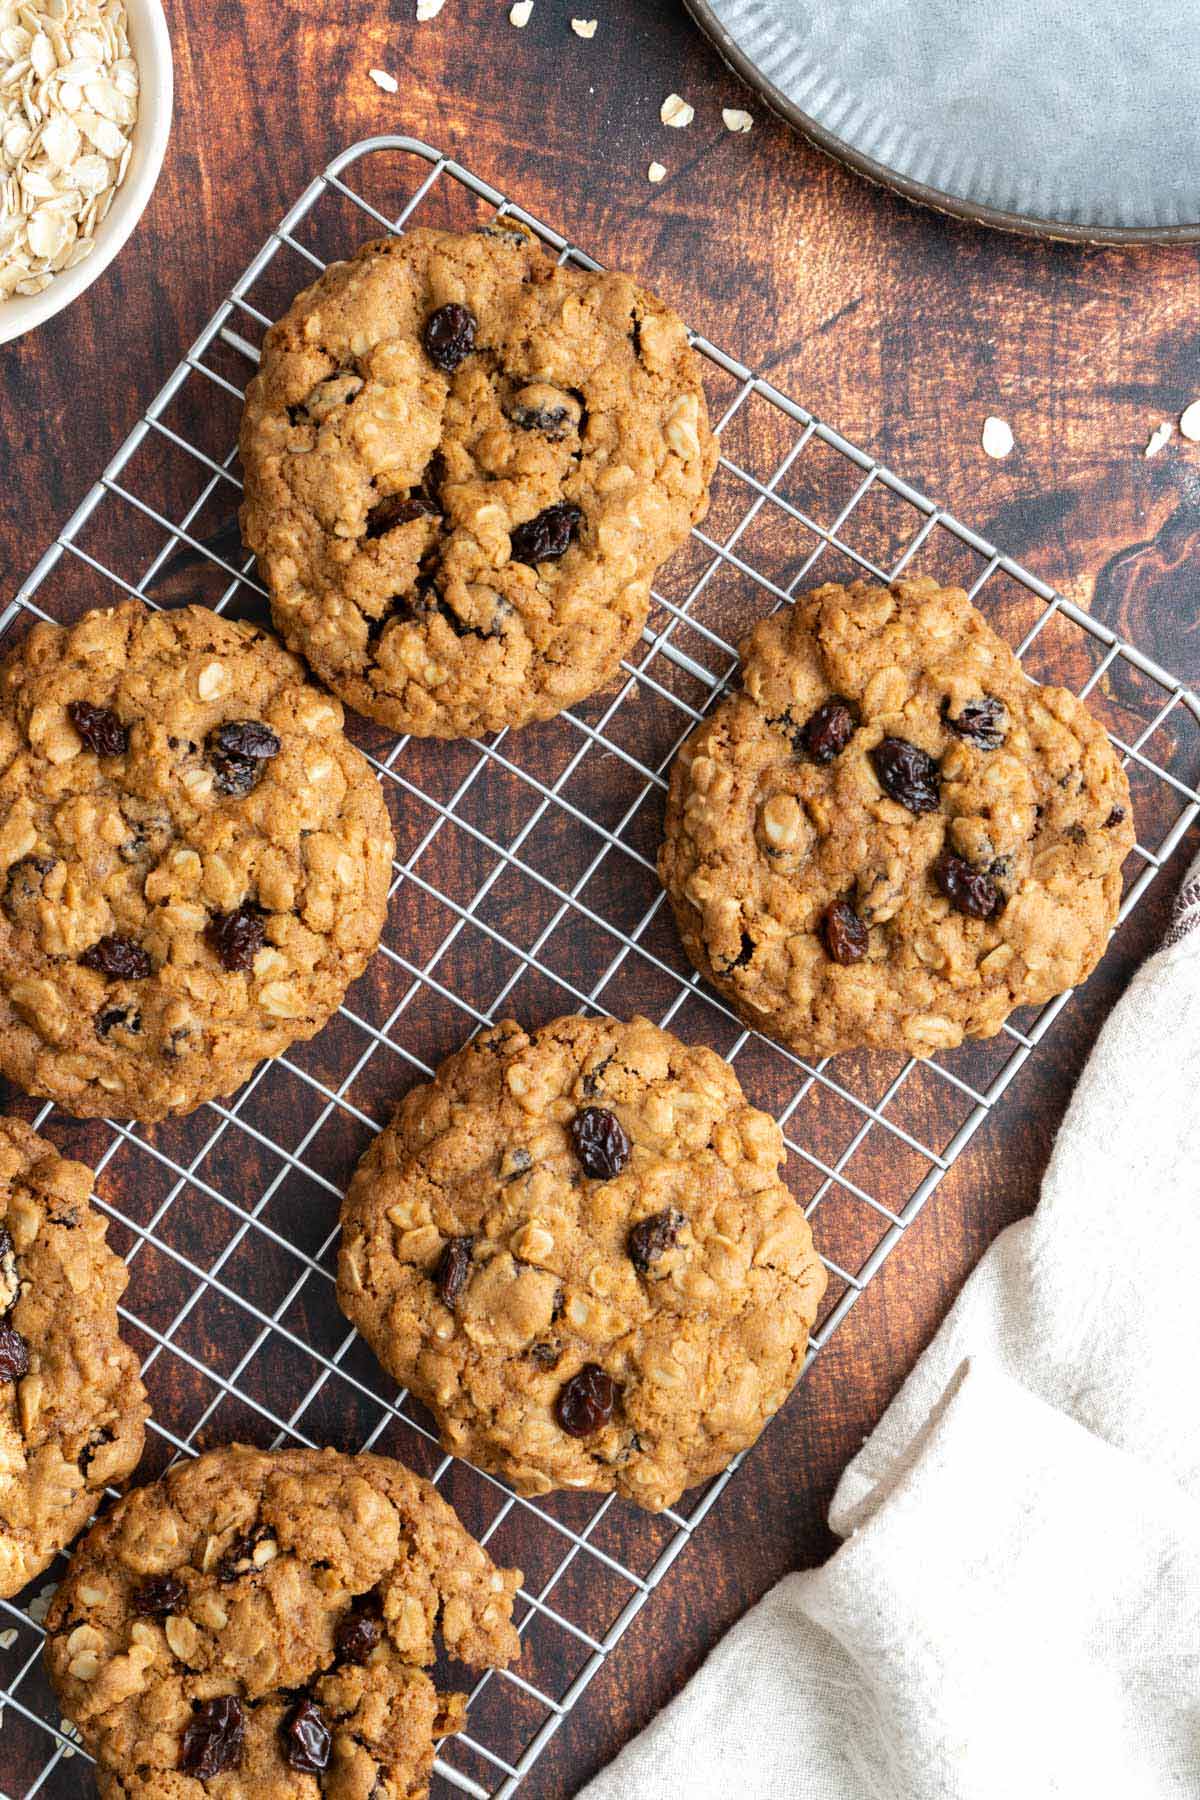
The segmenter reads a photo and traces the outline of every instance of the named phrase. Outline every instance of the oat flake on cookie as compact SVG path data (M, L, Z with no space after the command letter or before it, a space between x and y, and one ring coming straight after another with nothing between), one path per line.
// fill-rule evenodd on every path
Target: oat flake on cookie
M127 171L137 110L139 84L123 0L0 0L0 299L41 292L57 273L81 262L93 249L94 235Z

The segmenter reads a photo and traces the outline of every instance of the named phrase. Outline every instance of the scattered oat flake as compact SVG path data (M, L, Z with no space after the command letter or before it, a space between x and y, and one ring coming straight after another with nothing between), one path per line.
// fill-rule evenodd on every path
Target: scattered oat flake
M725 108L722 112L722 119L727 129L734 133L747 133L752 129L753 121L752 116L744 110Z
M42 1624L47 1616L50 1606L57 1588L57 1584L52 1583L43 1587L29 1604L27 1610L29 1618L36 1624Z
M1182 436L1190 442L1200 442L1200 400L1191 403L1183 412L1179 421L1179 429Z
M982 447L987 455L993 459L1002 460L1010 454L1014 446L1014 437L1010 426L1007 421L996 416L988 416L984 422L981 437Z
M664 101L660 110L660 119L663 124L675 128L683 128L691 124L695 116L694 107L677 94L672 93Z
M416 18L418 22L426 22L436 17L442 9L446 0L416 0Z
M523 28L528 22L531 16L533 8L533 0L516 0L508 15L511 24L518 29Z
M0 1633L0 1649L8 1650L17 1642L18 1636L17 1628L11 1626Z
M390 94L395 94L398 90L398 82L396 78L385 70L374 68L368 71L369 77L381 90Z
M1158 455L1165 447L1173 435L1174 427L1172 423L1164 420L1160 422L1151 434L1143 452L1144 457L1148 459Z
M657 161L651 161L647 171L647 177L650 183L655 184L661 183L665 179L667 172L666 166Z
M597 28L597 20L591 19L571 18L571 30L580 38L588 40L594 38Z

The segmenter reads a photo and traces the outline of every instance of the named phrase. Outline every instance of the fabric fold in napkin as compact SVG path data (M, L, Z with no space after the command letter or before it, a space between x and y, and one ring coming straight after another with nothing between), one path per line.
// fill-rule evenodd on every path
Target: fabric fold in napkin
M829 1516L844 1544L823 1569L787 1577L731 1631L676 1700L586 1789L579 1800L765 1800L792 1794L811 1800L1179 1800L1200 1795L1200 862L1183 884L1166 946L1141 969L1104 1028L1057 1139L1036 1213L1002 1234L973 1273L939 1334L840 1483Z

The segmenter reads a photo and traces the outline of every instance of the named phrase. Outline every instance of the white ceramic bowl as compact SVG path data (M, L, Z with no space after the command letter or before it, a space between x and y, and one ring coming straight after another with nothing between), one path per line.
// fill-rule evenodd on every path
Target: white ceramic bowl
M55 276L41 294L0 299L0 345L19 338L63 310L102 274L130 237L147 204L159 176L169 138L173 106L173 70L170 40L160 0L126 0L131 45L138 65L140 89L138 118L134 130L132 153L125 178L95 236L95 249L82 263Z

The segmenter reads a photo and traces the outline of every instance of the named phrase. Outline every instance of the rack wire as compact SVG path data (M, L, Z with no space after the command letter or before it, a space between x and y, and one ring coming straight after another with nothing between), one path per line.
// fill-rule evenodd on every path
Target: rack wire
M13 1104L66 1151L92 1162L111 1241L130 1266L123 1325L140 1352L153 1407L145 1476L207 1444L238 1438L392 1452L435 1481L496 1558L526 1571L516 1611L524 1646L518 1667L473 1681L467 1732L441 1745L433 1792L508 1800L717 1501L733 1469L657 1518L608 1498L568 1493L533 1502L440 1451L422 1408L388 1382L337 1311L332 1288L338 1202L355 1162L400 1095L477 1028L509 1014L533 1023L576 1008L649 1015L728 1057L751 1098L779 1118L789 1145L788 1179L812 1221L831 1285L808 1355L823 1347L1053 1024L1069 996L1012 1019L999 1036L921 1061L870 1053L811 1065L747 1030L690 969L673 933L653 866L667 769L677 746L729 684L741 632L816 578L927 572L966 587L1034 676L1073 686L1102 718L1130 772L1139 841L1127 867L1123 922L1200 812L1200 703L1180 682L723 350L696 336L722 449L708 520L661 573L648 626L616 689L542 727L451 745L392 738L357 720L352 733L375 763L399 842L381 951L324 1033L261 1068L234 1098L157 1127L78 1121L14 1096ZM354 144L313 181L268 240L0 618L4 647L32 617L65 620L129 594L164 606L189 599L263 619L266 599L236 533L236 435L243 388L264 330L298 288L367 235L427 222L466 228L509 213L532 228L560 261L595 269L592 259L475 174L418 140L390 135ZM66 1798L91 1791L86 1758L40 1672L40 1622L55 1570L0 1610L0 1792Z

